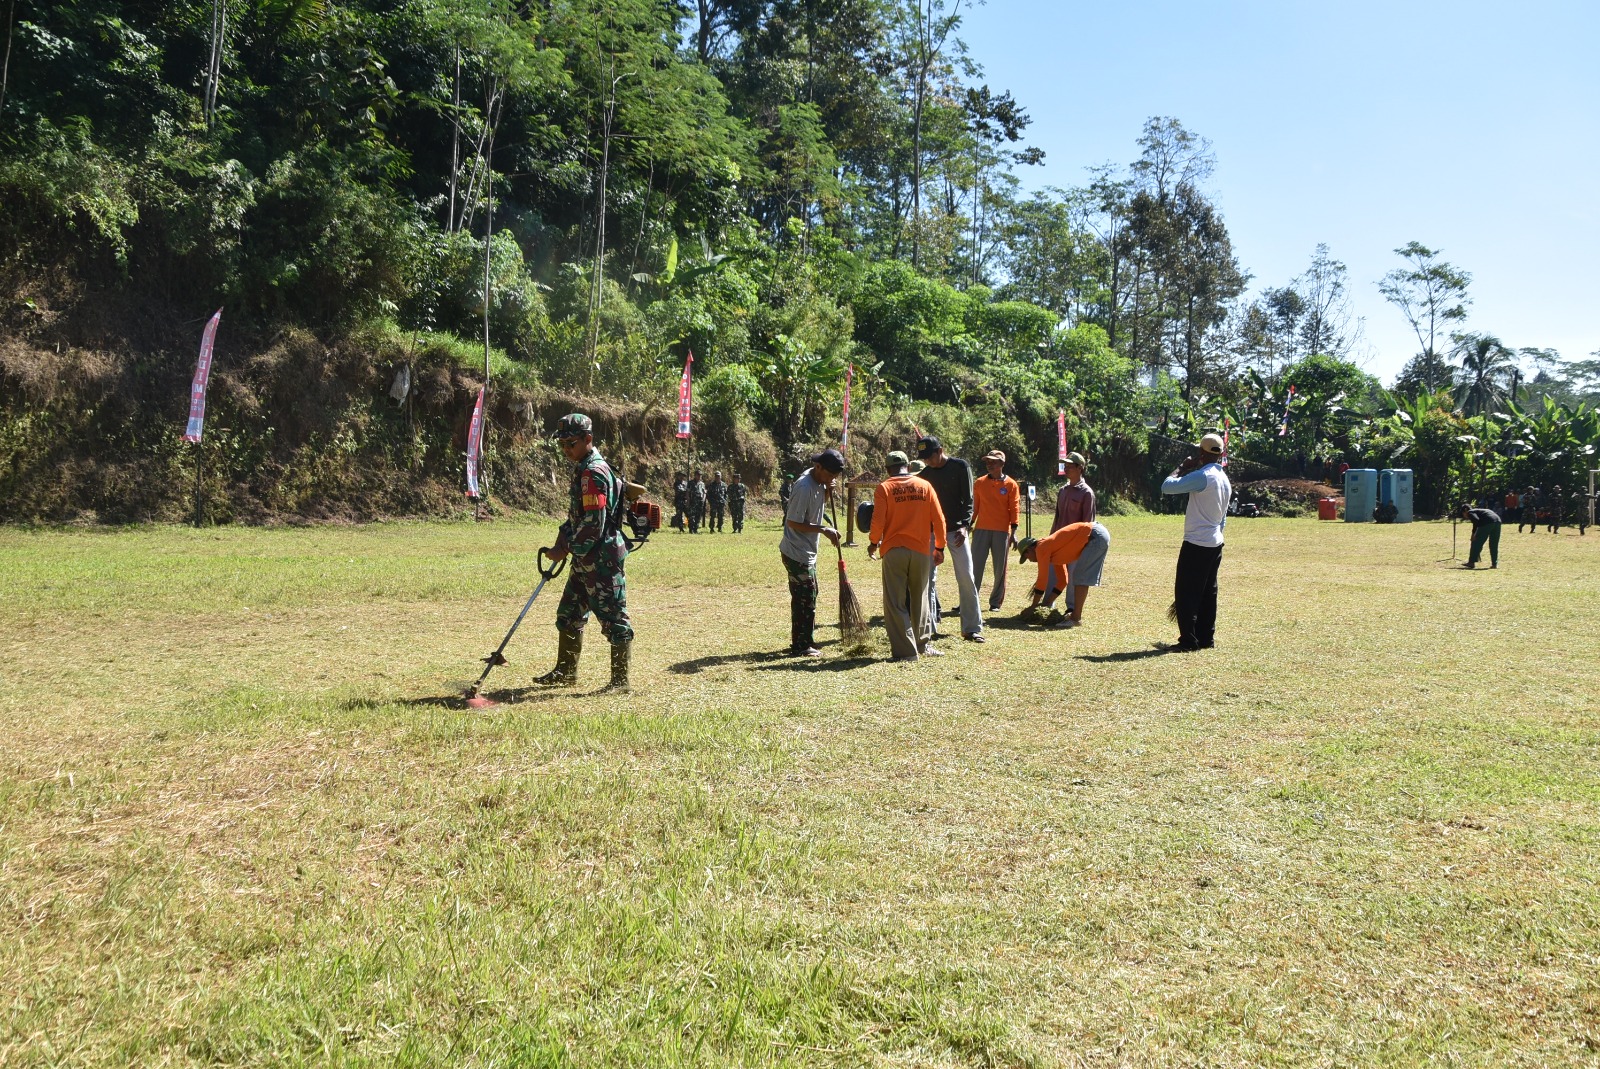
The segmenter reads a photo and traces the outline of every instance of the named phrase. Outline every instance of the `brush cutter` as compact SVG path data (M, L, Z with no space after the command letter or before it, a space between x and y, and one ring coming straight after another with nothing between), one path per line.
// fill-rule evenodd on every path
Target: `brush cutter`
M487 666L466 693L466 703L469 708L479 709L495 707L496 703L482 696L481 691L486 678L494 667L508 663L503 656L503 651L509 643L534 602L539 596L547 583L561 574L568 562L565 557L558 561L550 559L549 547L541 547L538 552L536 566L541 579L497 649L483 659Z

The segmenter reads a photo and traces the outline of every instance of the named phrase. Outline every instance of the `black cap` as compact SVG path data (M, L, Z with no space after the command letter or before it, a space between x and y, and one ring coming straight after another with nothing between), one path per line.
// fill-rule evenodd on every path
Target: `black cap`
M937 437L929 435L922 438L916 444L917 455L919 459L925 459L942 450L942 444Z
M812 458L812 464L823 468L836 474L842 472L845 466L845 460L843 456L838 450L830 448L824 450Z

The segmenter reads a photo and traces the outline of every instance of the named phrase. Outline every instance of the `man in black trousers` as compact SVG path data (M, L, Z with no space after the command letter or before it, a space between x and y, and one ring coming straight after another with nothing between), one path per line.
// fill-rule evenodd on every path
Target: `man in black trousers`
M1176 570L1174 605L1180 636L1177 648L1186 651L1213 648L1217 607L1218 577L1223 547L1223 534L1232 485L1222 467L1224 444L1219 434L1207 433L1195 447L1195 452L1185 459L1164 482L1161 489L1164 494L1188 493L1183 540Z

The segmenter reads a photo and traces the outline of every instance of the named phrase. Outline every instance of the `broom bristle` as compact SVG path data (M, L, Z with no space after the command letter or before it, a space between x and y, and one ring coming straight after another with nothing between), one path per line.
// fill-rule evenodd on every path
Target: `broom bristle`
M869 638L869 625L858 599L846 575L841 570L839 592L839 613L841 633L841 646L848 651L858 649L868 644Z

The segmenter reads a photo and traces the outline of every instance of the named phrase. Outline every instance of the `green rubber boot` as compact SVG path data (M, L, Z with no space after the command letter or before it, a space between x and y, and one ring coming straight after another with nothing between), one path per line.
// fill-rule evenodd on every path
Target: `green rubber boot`
M572 687L576 685L578 664L582 647L582 632L560 630L557 663L551 671L534 678L533 683L555 687Z
M602 688L598 693L626 693L630 691L629 676L631 640L624 642L611 644L611 679L608 685Z

